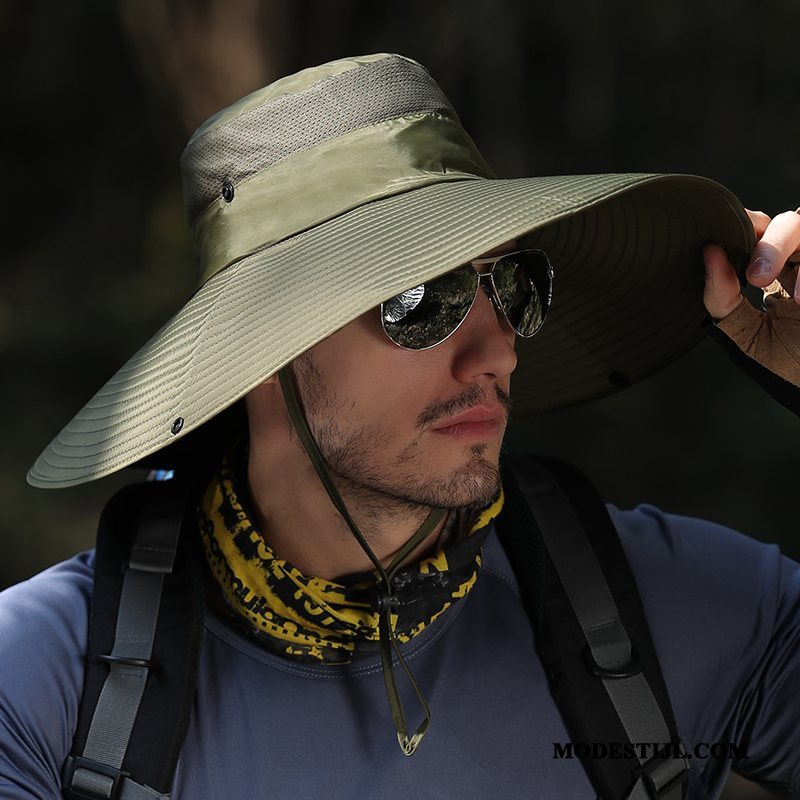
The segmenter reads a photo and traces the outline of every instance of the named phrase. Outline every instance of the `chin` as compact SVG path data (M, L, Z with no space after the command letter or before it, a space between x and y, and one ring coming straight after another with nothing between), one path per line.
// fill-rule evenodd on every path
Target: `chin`
M487 505L496 497L500 487L499 454L485 444L478 444L468 447L468 458L455 468L445 472L438 480L429 482L421 494L426 495L425 505L445 508L480 507Z
M500 443L475 442L456 450L442 447L423 451L417 442L406 448L398 458L376 463L359 459L354 455L365 450L354 447L336 452L337 460L326 454L332 472L351 495L364 505L399 502L409 508L428 507L450 509L469 507L479 508L488 505L497 495L500 485L499 457Z

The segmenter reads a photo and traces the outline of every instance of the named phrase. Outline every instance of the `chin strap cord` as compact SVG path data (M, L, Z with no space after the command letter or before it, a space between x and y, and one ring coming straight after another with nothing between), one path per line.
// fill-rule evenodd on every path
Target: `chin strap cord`
M392 611L399 611L398 601L393 591L391 581L403 562L414 549L427 538L441 521L446 513L444 509L433 509L418 529L395 555L388 567L384 568L350 515L331 477L326 463L312 435L300 405L289 368L285 367L277 373L290 419L294 425L302 444L334 506L343 518L360 546L373 565L379 577L373 606L379 618L379 644L384 681L388 700L399 744L404 754L411 757L420 744L430 724L430 709L400 650L391 620ZM411 684L423 710L423 719L415 732L409 736L403 708L395 678L392 651Z

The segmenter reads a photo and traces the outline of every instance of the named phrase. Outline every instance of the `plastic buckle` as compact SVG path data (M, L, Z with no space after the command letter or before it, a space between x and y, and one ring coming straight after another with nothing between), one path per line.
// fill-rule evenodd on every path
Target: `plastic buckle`
M639 771L648 794L651 800L660 800L665 797L679 784L687 779L689 770L689 763L686 756L671 755L666 757L655 756L643 764ZM670 745L676 749L680 747L679 743Z
M95 661L106 663L110 665L118 665L152 669L154 665L153 660L135 658L124 656L116 656L112 654L105 655L99 654L95 656Z
M62 789L64 796L70 800L118 800L124 779L129 778L129 773L81 756L69 756L66 761L62 773ZM111 783L106 790L98 786L98 791L93 791L91 787L86 786L78 788L74 786L76 772L82 769L111 779Z
M637 655L635 651L631 648L630 658L626 663L612 669L601 666L595 659L590 647L587 645L584 651L584 659L589 670L594 675L602 679L619 679L632 677L641 673L641 666Z

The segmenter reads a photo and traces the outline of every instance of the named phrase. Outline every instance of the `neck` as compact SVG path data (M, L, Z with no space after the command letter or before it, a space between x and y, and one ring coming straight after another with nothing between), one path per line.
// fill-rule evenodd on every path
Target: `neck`
M273 438L268 449L251 446L248 462L248 480L257 524L277 556L291 563L305 574L331 580L344 575L370 570L374 566L356 540L347 524L334 507L313 466L297 442L288 440L279 448ZM333 479L352 518L382 564L386 566L423 523L432 510L355 484L332 473ZM417 560L432 549L440 537L446 517L405 561Z

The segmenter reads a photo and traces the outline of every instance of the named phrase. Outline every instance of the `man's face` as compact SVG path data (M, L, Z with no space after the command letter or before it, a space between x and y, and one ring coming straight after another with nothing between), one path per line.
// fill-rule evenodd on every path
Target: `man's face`
M361 316L294 361L293 370L309 426L326 461L342 486L359 497L365 507L383 508L401 501L412 506L456 507L487 504L496 493L499 480L498 460L509 409L510 374L516 366L515 335L505 318L497 314L485 293L480 290L463 324L445 341L429 350L411 351L398 347L383 333L377 308ZM486 255L495 255L514 249L506 245Z

